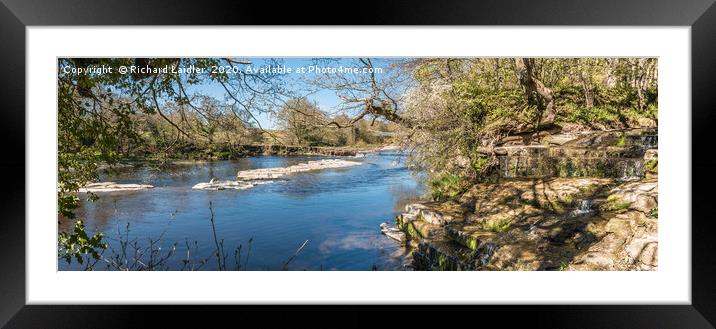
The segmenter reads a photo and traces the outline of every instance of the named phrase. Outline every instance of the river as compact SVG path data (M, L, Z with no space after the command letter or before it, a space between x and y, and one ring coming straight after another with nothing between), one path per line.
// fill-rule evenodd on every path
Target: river
M394 241L381 234L379 226L383 222L392 222L406 204L420 197L424 192L422 186L406 166L404 156L391 152L369 153L366 157L347 159L364 163L353 167L293 174L283 179L244 190L229 190L209 191L191 189L192 185L214 178L224 180L233 179L239 170L288 166L321 158L265 156L226 161L180 164L160 169L148 165L121 170L113 175L103 174L100 179L124 183L141 183L155 185L153 189L138 191L101 193L96 201L83 200L77 211L78 218L83 218L89 232L105 232L105 240L111 245L103 257L118 253L129 223L128 240L146 249L151 240L158 240L154 249L162 248L158 255L164 254L177 242L176 252L165 262L169 270L187 269L187 258L193 266L205 270L218 270L218 262L212 253L217 249L211 223L210 201L212 205L217 240L222 241L228 270L240 262L242 270L280 270L306 240L306 244L288 264L288 270L402 270L406 252ZM58 269L63 270L76 270L84 268L75 262L69 264L58 258ZM58 229L67 231L72 224L63 221ZM236 262L235 251L241 245L241 260ZM106 269L106 262L102 261L95 266L96 270ZM202 267L197 266L202 258L208 260Z

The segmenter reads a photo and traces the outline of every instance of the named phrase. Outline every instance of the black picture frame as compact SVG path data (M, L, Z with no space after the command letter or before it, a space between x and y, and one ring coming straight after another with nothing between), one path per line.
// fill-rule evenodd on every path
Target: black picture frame
M5 181L1 199L3 216L0 220L0 251L0 323L12 328L37 327L44 328L55 327L90 328L145 325L154 322L164 326L173 321L187 325L186 319L203 321L204 325L248 316L262 318L273 324L277 321L320 323L314 311L302 306L263 308L252 306L235 307L145 306L47 306L25 305L25 210L26 202L25 183L28 176L25 165L25 57L26 26L103 25L277 25L293 24L486 25L691 26L691 67L692 109L673 109L692 117L691 147L692 201L692 214L691 305L484 306L471 308L415 306L405 311L413 314L393 317L393 321L445 319L466 320L478 324L483 319L492 319L498 316L511 325L593 328L639 327L656 328L713 328L716 323L716 281L714 223L711 207L713 193L711 187L716 185L716 153L709 149L716 139L712 127L716 114L716 6L713 0L668 1L662 0L595 1L591 0L551 0L529 1L507 0L472 1L445 0L441 1L362 2L349 10L358 11L349 16L336 3L298 2L268 5L264 2L233 1L219 2L117 0L101 1L0 0L0 95L2 150L0 164ZM385 313L386 310L338 306L332 310L350 326L365 318L360 315ZM374 319L367 318L366 324L376 323Z

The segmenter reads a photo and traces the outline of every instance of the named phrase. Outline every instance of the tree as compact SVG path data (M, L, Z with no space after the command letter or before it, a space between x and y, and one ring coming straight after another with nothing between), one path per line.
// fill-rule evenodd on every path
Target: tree
M328 120L325 114L321 111L316 103L308 101L306 98L296 98L288 101L280 108L276 114L277 124L292 136L292 141L297 145L311 145L322 144L324 137L321 128L325 127Z
M535 75L535 61L531 58L514 58L518 79L524 89L529 105L536 106L539 114L534 129L538 130L541 128L551 126L554 122L556 115L556 110L553 92L542 83Z
M105 59L89 58L60 58L58 65L58 220L75 219L74 209L79 205L79 199L76 193L79 188L97 179L97 165L102 162L113 164L121 157L119 150L128 145L140 145L142 134L136 126L138 116L158 116L176 132L174 142L169 144L167 150L183 137L189 139L193 138L184 125L187 121L187 110L202 115L202 110L193 103L193 96L188 94L188 88L193 85L214 84L223 88L230 99L230 107L236 118L249 117L261 128L254 112L266 111L276 102L281 100L282 91L281 76L274 74L248 74L236 69L251 62L229 58L109 58ZM102 248L101 240L84 234L84 226L77 223L76 230L63 240L68 243L60 249L70 254L69 261L78 253L87 253L87 248L76 249L76 241L84 236L95 242L90 248ZM211 139L213 126L207 121L199 128ZM154 121L154 136L162 136L160 128ZM164 113L170 104L176 105L174 113ZM196 69L182 72L179 68L190 68ZM127 73L119 68L132 68ZM110 70L98 70L98 68L110 68Z

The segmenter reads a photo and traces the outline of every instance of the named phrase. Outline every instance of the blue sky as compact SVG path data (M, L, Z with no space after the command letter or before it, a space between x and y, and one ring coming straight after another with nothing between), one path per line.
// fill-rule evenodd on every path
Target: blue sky
M286 83L286 87L301 95L305 95L308 85L300 79L314 79L320 77L322 73L297 73L296 71L303 67L306 68L317 64L322 67L357 67L354 58L338 58L325 61L316 62L313 58L280 58L282 66L283 65L292 72L284 75ZM341 101L336 95L334 91L325 89L310 94L306 97L311 101L315 101L322 110L330 113L334 111ZM226 99L226 92L222 86L216 83L211 84L195 85L187 90L189 94L198 93L214 97L220 100ZM245 59L251 61L252 65L241 65L243 71L249 66L256 68L264 67L269 64L270 59L266 58L247 58ZM270 114L258 114L257 118L262 127L271 129L275 127L274 121ZM379 59L372 59L375 67L381 67L387 72L387 68L384 64L386 60Z

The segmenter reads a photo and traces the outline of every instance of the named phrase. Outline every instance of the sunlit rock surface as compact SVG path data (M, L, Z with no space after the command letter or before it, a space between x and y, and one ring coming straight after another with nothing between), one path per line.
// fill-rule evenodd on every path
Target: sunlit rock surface
M207 183L199 183L193 186L192 189L209 190L220 190L229 189L242 190L251 188L257 185L262 184L270 183L272 181L256 181L252 182L242 181L233 181L229 180L225 181L217 181L213 180Z
M78 192L83 193L89 193L87 192L96 193L106 192L127 191L131 191L142 190L147 189L155 187L147 184L120 184L113 182L100 182L98 183L93 183L89 184L84 187L79 189Z
M396 218L397 228L405 234L405 241L400 241L412 249L413 268L419 270L656 270L658 266L658 188L656 180L646 179L635 182L622 182L616 179L594 178L554 178L507 181L496 184L477 184L458 200L440 203L432 202L410 204L405 207L405 212Z
M272 179L276 179L290 174L317 170L348 167L363 164L360 162L343 160L339 159L325 159L323 160L311 161L287 167L267 168L239 171L237 175L237 180L215 180L213 179L209 182L198 183L192 187L193 189L206 190L223 190L227 189L242 190L251 188L257 185L270 183Z
M546 140L544 144L499 147L501 179L496 183L477 183L455 199L443 202L425 202L408 204L402 213L396 217L396 227L405 234L403 245L411 251L412 267L416 270L605 270L613 271L658 270L658 138L655 129L635 129L631 130L558 135Z
M279 178L290 174L310 171L328 169L349 167L363 164L360 162L337 159L325 159L321 160L311 161L287 167L267 168L256 169L241 171L238 172L237 177L240 180L262 180Z
M383 223L380 225L381 231L381 232L390 238L397 241L402 243L405 242L405 234L401 231L398 229L394 227L390 227L388 223Z

